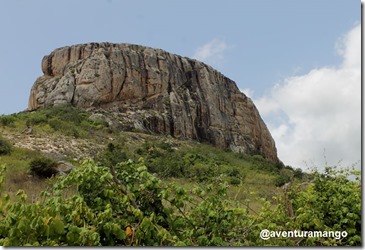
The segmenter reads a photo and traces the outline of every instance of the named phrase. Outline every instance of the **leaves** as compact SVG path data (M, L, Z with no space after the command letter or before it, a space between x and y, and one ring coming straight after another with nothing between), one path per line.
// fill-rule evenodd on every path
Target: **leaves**
M65 231L64 230L64 224L62 220L58 218L57 218L53 220L52 221L50 224L50 230L52 234L59 235L63 235Z
M168 246L256 246L269 245L292 246L301 245L305 246L324 245L353 245L357 246L361 244L361 189L358 184L347 180L345 171L340 173L328 168L326 174L316 174L312 184L304 190L294 187L285 196L276 198L276 206L267 201L258 215L250 215L242 205L227 198L228 184L218 178L205 187L195 187L188 190L176 184L166 185L149 173L142 159L138 162L128 161L117 164L114 168L115 173L111 173L109 167L99 165L90 160L83 162L81 166L73 170L69 175L57 178L53 188L42 193L42 203L27 203L25 191L19 190L16 195L17 199L11 200L9 195L0 195L0 245L7 246ZM310 238L301 240L288 238L284 239L271 239L264 242L258 237L261 229L278 230L324 230L347 231L348 237L339 240L327 238L319 239ZM69 198L62 196L63 191L71 188L77 191ZM289 216L286 207L289 203L292 205L294 216ZM3 180L4 166L0 166L0 185Z

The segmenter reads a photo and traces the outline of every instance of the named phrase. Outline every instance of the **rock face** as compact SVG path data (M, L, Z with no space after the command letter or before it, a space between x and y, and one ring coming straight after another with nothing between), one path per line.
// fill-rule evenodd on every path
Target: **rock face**
M124 129L142 129L146 131L170 135L177 138L189 138L210 143L222 148L228 148L234 151L244 153L259 152L271 161L278 162L275 143L253 102L245 94L241 93L235 83L211 67L201 62L169 53L163 50L128 44L94 43L88 43L57 49L42 59L42 70L44 75L38 78L31 89L28 110L34 110L41 107L64 104L68 103L81 108L88 108L92 107L119 114L125 120Z

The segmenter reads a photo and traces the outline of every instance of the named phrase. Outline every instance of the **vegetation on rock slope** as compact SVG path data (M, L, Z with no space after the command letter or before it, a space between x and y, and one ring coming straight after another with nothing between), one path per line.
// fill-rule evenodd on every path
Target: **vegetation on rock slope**
M1 116L0 161L1 169L0 182L3 183L0 201L0 245L20 246L27 245L70 245L74 246L89 245L127 245L138 246L167 245L208 246L212 245L227 246L252 246L275 245L289 246L342 245L361 245L361 189L358 182L348 181L347 176L352 172L327 168L324 174L317 173L307 174L298 169L268 162L260 155L243 155L217 149L211 146L191 141L177 141L172 138L133 132L121 132L101 120L90 119L91 114L68 106L6 116ZM43 179L31 174L31 168L41 155L43 159L68 160L77 166L69 175ZM348 236L340 239L330 238L273 238L265 241L259 238L262 229L277 230L347 231ZM291 185L286 191L278 187L290 181ZM75 152L82 154L83 162Z

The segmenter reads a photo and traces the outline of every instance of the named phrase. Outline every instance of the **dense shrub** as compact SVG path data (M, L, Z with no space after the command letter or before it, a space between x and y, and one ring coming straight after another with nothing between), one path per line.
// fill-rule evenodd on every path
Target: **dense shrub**
M240 172L237 168L233 168L228 171L228 176L235 177L239 177L241 176Z
M47 108L42 111L48 118L57 117L61 120L74 123L76 124L80 124L83 120L85 120L87 116L85 112L80 110L79 109L68 104L64 104L66 105L61 105Z
M330 237L286 238L272 238L265 241L265 245L300 246L361 246L362 241L361 236L361 195L360 172L348 169L343 169L339 170L327 167L323 173L316 172L312 173L313 179L305 188L301 184L293 185L286 190L283 195L276 198L278 205L273 207L268 201L265 205L262 212L256 221L256 226L258 231L263 229L274 230L292 230L330 232L346 232L346 236L338 238ZM355 181L350 181L348 177L352 175L357 177Z
M116 145L112 143L109 143L106 149L98 155L96 160L103 165L107 167L114 166L121 162L127 160L127 155L124 151L123 147L119 145Z
M57 172L55 168L57 164L57 162L52 159L45 157L38 157L34 159L28 164L32 173L38 176L43 178L47 178L51 177L56 174L57 174Z
M76 138L80 137L80 130L78 127L71 123L60 119L59 117L52 117L48 122L51 128L52 128L56 131L62 132L64 134L76 137Z
M181 178L186 176L186 172L188 171L187 167L181 160L182 155L179 151L179 153L168 153L164 155L162 157L150 158L146 159L146 165L151 173L156 173L161 177L170 177Z
M44 113L40 112L32 112L27 119L27 124L28 126L32 125L45 124L48 122L48 118L47 117Z
M11 153L12 149L12 144L6 139L0 136L0 155L6 155Z
M61 105L59 106L42 108L36 111L32 112L20 113L15 116L21 121L26 121L26 126L35 126L37 125L42 126L49 125L53 130L68 136L73 136L79 138L85 138L95 133L95 131L108 127L108 124L104 122L104 123L93 121L89 119L90 115L85 111L72 106L73 105Z
M239 177L241 184L246 176L240 172L243 169L253 168L262 171L269 171L279 175L279 170L275 164L264 159L261 155L249 156L230 152L224 152L211 146L205 145L195 146L193 149L189 148L182 148L174 149L171 143L161 142L156 143L150 142L146 142L135 150L135 154L145 158L145 163L149 171L153 173L157 173L159 177L189 178L200 182L205 181L210 181L221 175L228 176L227 181L230 182L230 177ZM232 181L238 183L237 179Z
M304 175L304 174L301 168L296 168L294 171L293 175L294 177L299 179L303 179Z
M167 142L161 142L157 144L157 147L162 149L163 150L167 151L168 152L172 152L174 151L172 147L172 144Z
M4 115L0 116L0 124L3 126L12 126L14 124L15 120L16 120L14 116L10 115Z
M187 177L190 178L197 180L200 182L207 181L211 180L212 177L217 176L215 172L216 172L214 168L211 166L207 164L201 163L197 163L193 165L189 167L189 168L187 171Z
M265 162L265 158L260 154L256 154L252 155L252 158L256 161L261 162Z
M230 178L230 184L234 185L238 185L241 184L241 179L237 177L233 176L231 177Z
M276 187L280 187L289 182L290 181L290 177L286 175L282 174L282 175L277 176L275 180L275 185Z

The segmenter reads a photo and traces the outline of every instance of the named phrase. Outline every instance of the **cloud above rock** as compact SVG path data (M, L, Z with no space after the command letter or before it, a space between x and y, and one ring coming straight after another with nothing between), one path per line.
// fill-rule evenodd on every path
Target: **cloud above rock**
M304 168L308 166L316 165L320 168L324 166L326 162L330 165L334 165L341 161L341 166L348 166L356 163L360 166L359 162L361 158L361 26L359 24L338 40L335 47L338 53L343 59L339 66L329 66L313 69L304 75L296 75L285 78L266 95L254 101L275 139L279 157L285 164Z
M228 47L227 43L221 39L215 38L201 46L197 49L192 57L200 61L204 62L208 64L216 64L224 58L224 53Z

